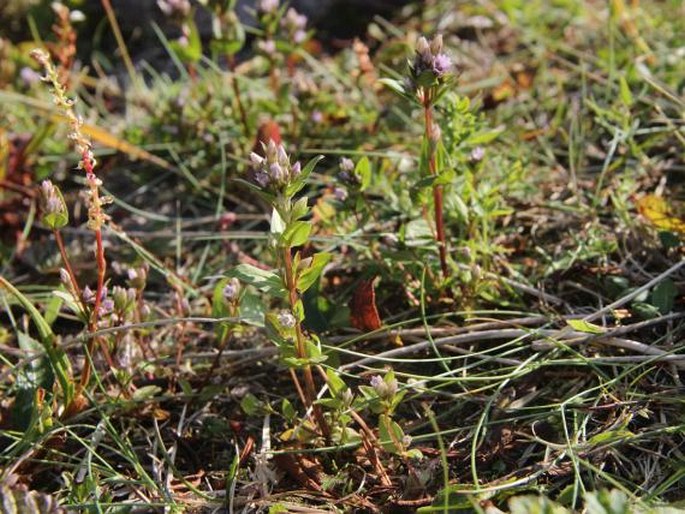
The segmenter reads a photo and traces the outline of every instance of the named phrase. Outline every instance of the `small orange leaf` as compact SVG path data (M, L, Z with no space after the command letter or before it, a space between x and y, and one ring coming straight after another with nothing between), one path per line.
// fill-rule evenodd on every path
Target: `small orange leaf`
M366 332L377 330L382 327L382 323L375 302L375 291L374 282L375 278L370 279L361 280L357 286L350 304L350 311L351 323L353 327Z
M282 140L279 126L274 120L268 120L259 126L252 151L264 157L264 152L262 144L267 145L272 140L277 144L281 144Z
M653 194L649 194L635 201L639 213L651 223L656 228L660 230L677 232L681 234L685 234L685 221L674 213L674 209L667 202L664 198Z

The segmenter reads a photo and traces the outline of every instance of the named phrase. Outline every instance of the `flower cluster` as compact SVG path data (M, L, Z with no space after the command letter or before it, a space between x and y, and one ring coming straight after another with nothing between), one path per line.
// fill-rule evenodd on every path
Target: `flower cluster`
M371 378L370 383L373 388L380 399L388 401L393 399L398 390L398 381L392 377L384 378L379 375L376 375Z
M410 66L413 78L417 81L426 73L432 76L433 79L441 79L451 72L453 65L451 58L446 54L442 52L443 48L443 40L442 35L436 35L430 43L425 37L420 37L415 48L415 56L413 61Z
M296 10L291 7L287 11L285 15L281 20L281 24L287 33L289 39L293 41L294 43L299 44L303 43L306 39L307 35L306 31L307 19L306 15L299 14Z
M339 163L339 168L340 170L338 174L339 179L344 183L352 186L359 185L360 181L359 177L355 173L355 164L350 158L342 157Z
M301 173L301 166L299 162L292 164L282 144L277 144L271 139L268 144L262 143L264 153L264 157L254 152L250 153L250 160L253 166L252 181L263 189L273 192L280 192L288 185L294 181Z

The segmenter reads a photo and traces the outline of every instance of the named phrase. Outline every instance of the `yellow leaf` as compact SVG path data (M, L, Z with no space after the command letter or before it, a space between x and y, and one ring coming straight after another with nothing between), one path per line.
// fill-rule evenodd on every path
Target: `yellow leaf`
M636 205L639 213L651 223L656 228L660 230L676 232L681 234L685 234L685 221L674 213L674 209L668 204L664 198L653 194L649 194L637 200Z

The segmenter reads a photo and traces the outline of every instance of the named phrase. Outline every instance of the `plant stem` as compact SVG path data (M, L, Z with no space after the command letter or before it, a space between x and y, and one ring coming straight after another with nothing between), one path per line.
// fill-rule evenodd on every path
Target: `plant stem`
M236 76L235 67L236 67L235 56L231 54L228 59L229 68L231 72L229 76L235 99L238 109L241 123L243 127L245 137L249 137L250 133L249 128L248 118L242 98L242 96Z
M81 290L79 286L65 248L64 242L60 231L55 229L53 232L60 254L71 283L73 289L79 303L80 303L84 313L87 313L87 307L83 299Z
M316 388L311 367L308 363L303 366L304 383L305 388L303 392L305 403L307 409L311 408L317 423L324 437L328 438L330 434L329 430L319 406L314 404L313 400L316 398ZM285 270L286 282L291 310L294 314L296 305L299 299L297 290L293 274L293 266L291 249L288 245L283 248L283 262ZM308 358L303 331L299 320L295 317L295 330L296 336L295 347L297 355L299 359L306 359ZM296 381L296 388L299 384Z
M447 262L447 246L445 234L443 211L443 185L433 185L434 210L434 214L436 230L435 234L438 246L440 262L443 278L446 279L450 276L449 268ZM432 176L437 176L437 165L435 151L436 146L435 135L433 129L433 110L430 96L426 93L423 103L424 110L425 130L425 135L428 146L428 152L429 170Z

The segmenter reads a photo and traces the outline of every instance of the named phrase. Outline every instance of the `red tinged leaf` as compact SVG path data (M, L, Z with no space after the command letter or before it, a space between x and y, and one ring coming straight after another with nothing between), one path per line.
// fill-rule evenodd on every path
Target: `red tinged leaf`
M279 126L274 120L268 120L260 125L258 129L254 145L252 151L263 157L264 157L264 152L262 144L267 145L272 140L277 144L281 144L282 140Z
M366 332L377 330L382 327L382 323L375 302L375 293L374 278L371 279L361 280L357 286L350 304L350 312L351 323L353 327Z

